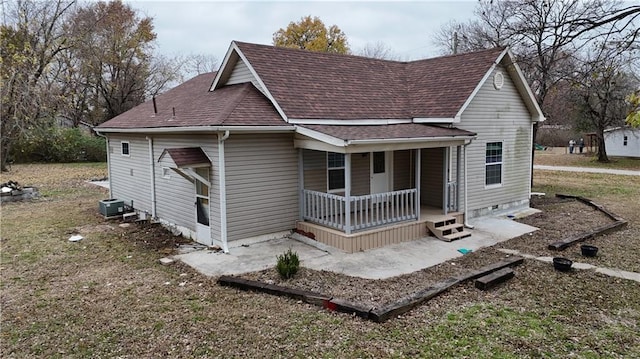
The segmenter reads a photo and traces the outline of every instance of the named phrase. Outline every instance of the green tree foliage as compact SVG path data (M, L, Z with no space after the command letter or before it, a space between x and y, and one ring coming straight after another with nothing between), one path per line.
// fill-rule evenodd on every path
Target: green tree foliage
M15 161L20 162L102 162L106 161L106 142L103 137L92 136L91 134L84 132L79 128L63 128L52 126L51 127L39 128L31 132L29 137L23 138L16 142L14 146L13 157Z
M627 100L632 108L626 118L626 123L633 127L640 127L640 90L630 94L627 98Z
M286 29L280 29L273 34L273 45L283 47L302 49L311 51L347 54L350 52L347 38L343 31L335 25L331 25L328 29L323 22L317 17L305 16L298 22L290 22Z

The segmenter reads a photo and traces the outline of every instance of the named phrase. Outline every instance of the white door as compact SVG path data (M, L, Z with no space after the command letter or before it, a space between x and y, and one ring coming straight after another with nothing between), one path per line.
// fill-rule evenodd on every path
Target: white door
M197 242L207 245L211 245L212 243L209 221L210 216L209 215L209 187L207 184L200 181L196 178L195 180L196 198L196 232ZM196 173L208 181L209 179L209 170L208 166L203 168L196 168Z
M386 152L371 152L371 175L370 179L371 187L371 193L382 193L391 191L391 181L390 179L392 156L391 150Z

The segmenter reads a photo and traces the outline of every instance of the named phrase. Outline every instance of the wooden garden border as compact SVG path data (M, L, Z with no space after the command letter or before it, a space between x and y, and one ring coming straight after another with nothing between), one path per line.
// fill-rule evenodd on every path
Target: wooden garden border
M624 219L609 211L602 206L589 199L583 197L563 194L556 194L556 197L564 199L574 199L592 207L603 213L615 222L598 227L592 231L581 233L580 234L557 241L548 245L548 249L553 250L563 250L574 244L594 237L598 235L618 230L626 226L629 223Z
M457 285L463 282L481 277L501 269L521 264L525 260L521 257L515 256L483 267L477 270L472 270L458 276L451 277L380 308L370 308L360 304L314 292L284 287L232 276L221 276L218 280L219 285L232 287L248 291L254 291L287 297L323 307L330 310L351 314L376 322L383 322L391 318L404 313Z

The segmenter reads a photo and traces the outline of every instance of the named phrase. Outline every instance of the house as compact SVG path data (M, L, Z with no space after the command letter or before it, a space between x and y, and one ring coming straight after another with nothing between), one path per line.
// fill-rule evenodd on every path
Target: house
M604 138L606 151L609 156L632 157L640 158L640 128L635 128L626 126L624 127L619 127L608 129L604 131Z
M533 124L545 119L510 51L502 48L410 62L397 62L346 55L320 53L239 42L232 42L218 72L199 76L100 125L96 130L107 137L110 194L206 245L220 245L225 251L240 244L289 234L293 228L317 241L352 252L423 237L430 232L448 241L469 233L461 227L468 219L492 213L529 207Z

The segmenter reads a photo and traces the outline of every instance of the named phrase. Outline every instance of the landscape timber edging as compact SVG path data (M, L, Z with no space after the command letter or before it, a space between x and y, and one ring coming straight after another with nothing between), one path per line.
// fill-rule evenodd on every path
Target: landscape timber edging
M586 204L603 213L615 222L598 227L591 231L583 233L554 242L548 245L548 249L553 250L563 250L572 245L578 242L581 242L587 239L616 230L618 230L626 226L628 223L625 219L609 211L602 206L589 199L583 197L563 194L556 194L555 196L562 199L574 199Z
M404 313L457 285L463 282L481 277L501 269L523 263L524 259L518 256L514 256L455 277L452 277L404 297L381 308L371 308L346 300L310 291L295 289L257 281L249 280L233 276L222 276L218 279L218 283L223 286L228 286L247 291L263 292L268 294L287 297L325 308L329 310L350 314L376 322L383 322L391 318Z

